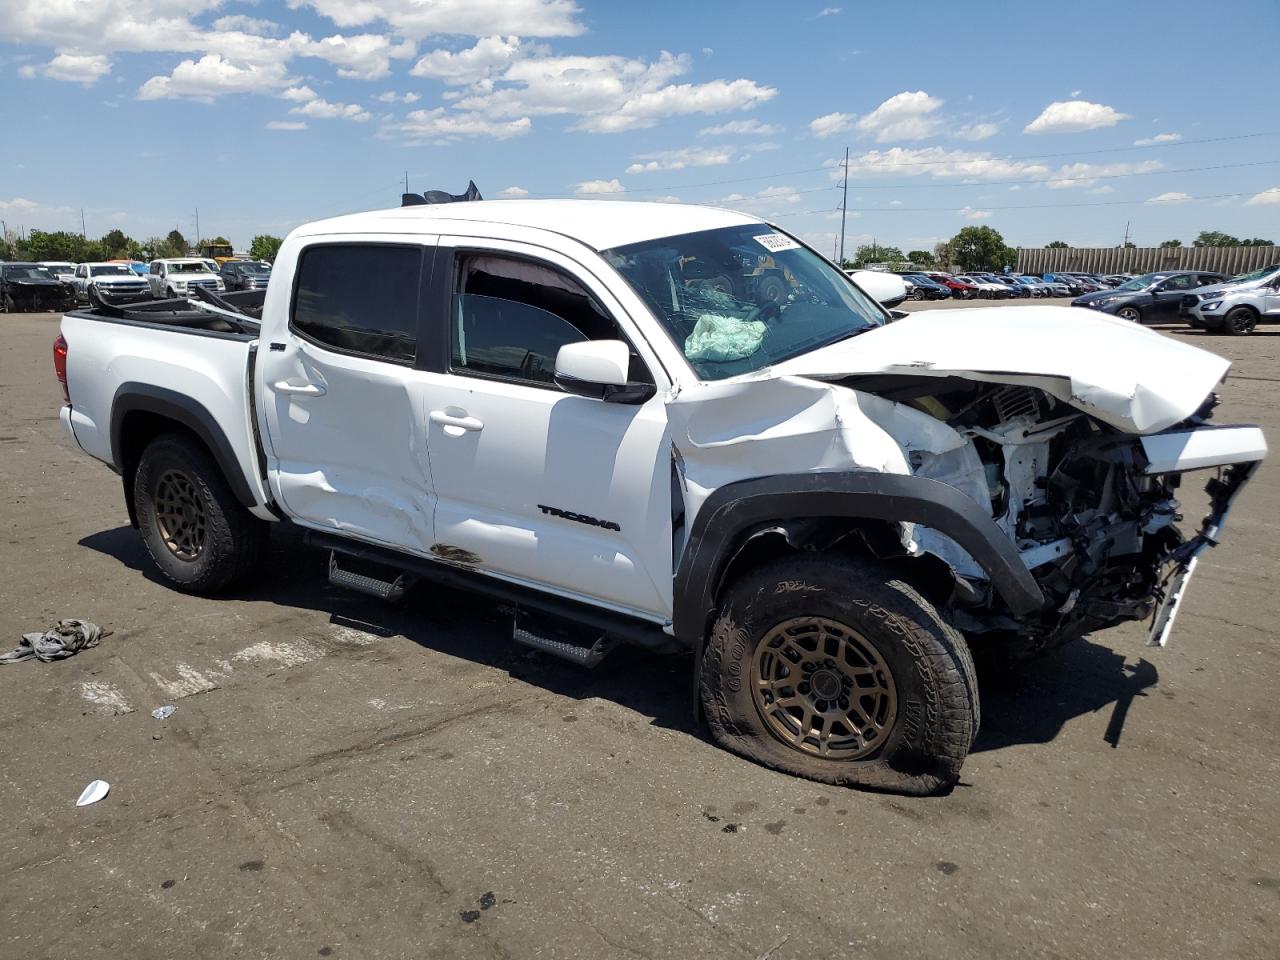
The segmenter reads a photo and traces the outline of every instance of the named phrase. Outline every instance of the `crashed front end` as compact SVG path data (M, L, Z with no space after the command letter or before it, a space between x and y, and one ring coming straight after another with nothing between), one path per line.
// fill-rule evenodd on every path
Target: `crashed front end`
M1152 620L1151 643L1165 645L1187 581L1202 550L1216 544L1232 503L1267 451L1261 431L1253 426L1213 427L1206 422L1218 398L1212 394L1191 418L1157 433L1134 435L1103 423L1032 387L1017 385L978 385L949 392L921 393L918 385L907 390L919 395L904 401L943 420L969 443L941 454L919 449L908 454L914 474L951 483L989 501L992 516L1017 547L1022 560L1045 596L1045 606L1036 613L1015 618L986 585L981 568L954 543L928 529L914 530L912 549L945 559L962 585L952 598L950 613L956 626L971 634L993 634L1014 642L1022 652L1035 653L1087 633L1131 620ZM1199 526L1188 529L1179 497L1186 473L1213 471L1205 489L1207 504Z
M57 281L45 281L7 280L4 284L4 292L7 300L16 312L64 311L73 309L75 304L74 297L66 285Z

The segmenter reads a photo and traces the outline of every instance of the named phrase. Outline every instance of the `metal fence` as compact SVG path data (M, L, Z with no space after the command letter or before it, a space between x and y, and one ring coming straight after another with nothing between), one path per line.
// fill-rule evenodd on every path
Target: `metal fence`
M1129 248L1018 248L1017 271L1021 273L1040 274L1061 270L1107 274L1126 273L1141 274L1155 271L1188 269L1213 271L1233 275L1280 262L1280 248L1275 246L1227 247Z

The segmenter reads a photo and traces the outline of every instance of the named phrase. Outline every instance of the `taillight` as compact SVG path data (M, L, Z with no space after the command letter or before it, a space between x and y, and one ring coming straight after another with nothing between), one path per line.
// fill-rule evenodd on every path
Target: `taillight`
M70 401L67 377L67 367L68 347L67 340L60 334L55 340L53 346L53 359L56 378L60 384L66 402Z

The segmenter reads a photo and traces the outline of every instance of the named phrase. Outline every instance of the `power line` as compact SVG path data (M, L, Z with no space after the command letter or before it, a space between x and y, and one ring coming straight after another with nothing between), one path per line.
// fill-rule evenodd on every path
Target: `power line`
M985 210L1057 209L1067 208L1175 203L1244 197L1244 193L1228 193L1226 194L1177 197L1166 200L1147 199L1149 200L1087 201L1072 203L1004 205L983 206ZM849 212L866 213L935 212L955 212L955 206L935 207L917 207L897 206L895 207L873 207L849 208ZM792 217L836 212L838 208L826 207L804 211L783 211L761 215L770 218ZM705 204L719 206L723 204Z

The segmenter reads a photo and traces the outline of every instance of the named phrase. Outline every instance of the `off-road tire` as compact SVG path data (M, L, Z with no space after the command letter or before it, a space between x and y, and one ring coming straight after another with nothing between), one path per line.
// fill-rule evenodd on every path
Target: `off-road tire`
M1238 306L1229 311L1223 318L1219 331L1232 336L1246 336L1253 332L1257 323L1257 315L1247 306Z
M259 560L268 537L267 524L250 513L237 500L213 457L196 439L180 433L166 433L152 439L141 456L134 479L134 504L140 532L147 550L160 572L181 591L199 594L215 594L248 574ZM183 559L167 543L158 520L157 493L163 481L172 484L175 477L185 482L203 514L202 534L199 552L193 558Z
M814 554L783 559L749 571L725 591L700 664L699 689L704 716L715 741L725 748L773 769L834 785L918 795L934 794L954 785L980 725L980 703L973 661L965 641L916 590L866 560ZM757 649L779 625L803 617L838 623L872 646L889 670L896 693L896 717L874 751L854 759L829 759L785 742L766 719L753 690Z

